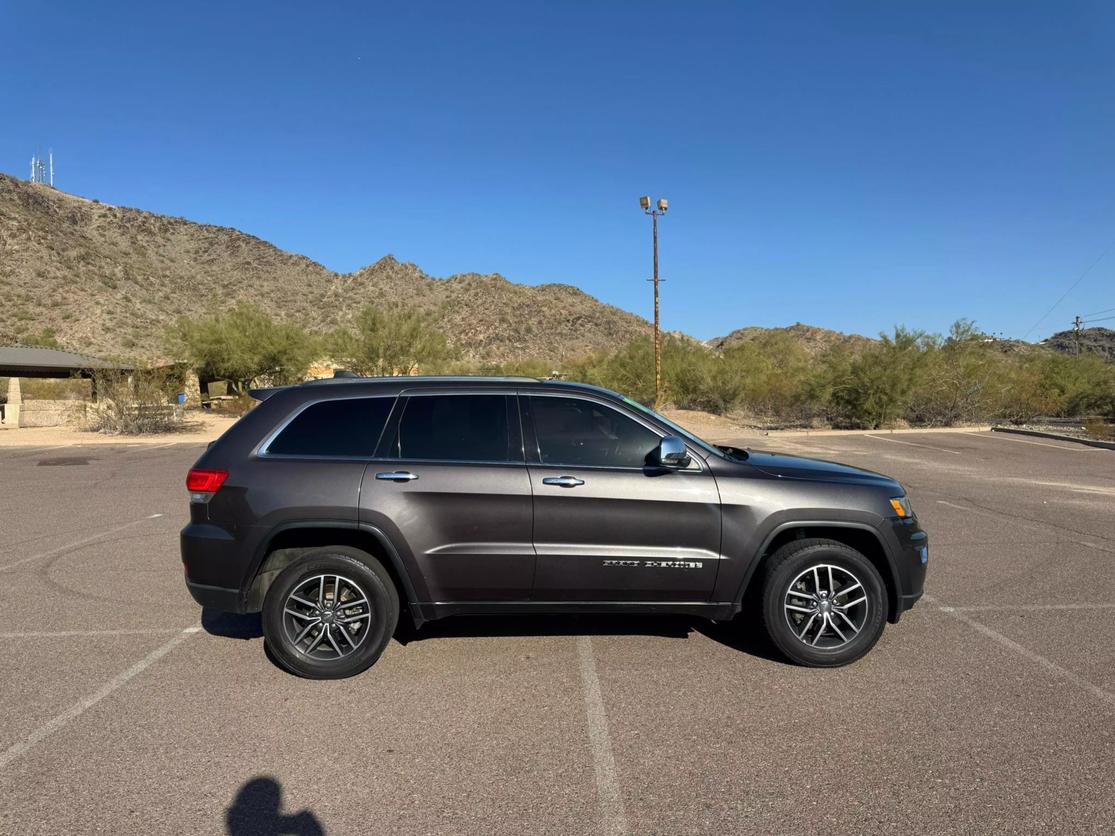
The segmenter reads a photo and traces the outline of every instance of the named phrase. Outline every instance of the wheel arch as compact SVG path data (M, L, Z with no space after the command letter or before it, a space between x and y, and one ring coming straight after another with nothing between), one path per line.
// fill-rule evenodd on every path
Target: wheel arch
M822 520L790 520L775 526L765 537L745 577L737 599L742 605L750 594L759 590L762 568L770 557L784 545L795 540L811 538L823 538L842 543L862 553L878 570L884 581L888 599L887 611L889 623L897 622L901 613L901 597L897 568L879 531L868 523Z
M326 546L347 546L365 551L380 561L390 576L401 598L405 600L416 626L420 626L424 620L415 604L418 600L411 577L397 549L387 535L375 526L347 521L309 521L287 523L274 529L259 547L255 563L256 568L244 592L246 612L260 612L268 589L281 570L310 550Z

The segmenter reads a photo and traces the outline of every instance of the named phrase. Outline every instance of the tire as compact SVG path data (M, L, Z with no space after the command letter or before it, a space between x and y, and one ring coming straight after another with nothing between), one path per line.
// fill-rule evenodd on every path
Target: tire
M784 545L767 561L762 592L761 612L764 626L773 644L792 662L809 667L836 667L849 664L864 656L878 642L885 625L888 599L883 579L874 565L860 552L840 542L824 539L802 539Z
M268 590L263 606L262 623L266 647L276 661L295 675L315 679L335 679L349 677L364 671L377 661L394 632L399 617L399 599L389 574L374 557L356 548L332 546L314 549L283 569Z

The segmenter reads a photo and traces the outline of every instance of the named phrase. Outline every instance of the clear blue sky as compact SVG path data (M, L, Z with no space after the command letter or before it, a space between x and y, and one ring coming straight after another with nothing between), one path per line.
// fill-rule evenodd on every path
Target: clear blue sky
M52 146L61 189L103 200L242 229L345 272L391 253L438 276L464 271L499 272L520 283L570 282L610 303L650 316L650 224L637 207L639 194L669 197L672 209L662 224L663 326L708 338L740 326L808 323L870 335L899 323L940 331L964 315L991 331L1021 337L1115 238L1115 6L1106 2L670 2L234 3L6 2L0 8L0 170L26 177L31 153ZM1103 259L1030 338L1067 327L1072 315L1115 306L1115 250Z

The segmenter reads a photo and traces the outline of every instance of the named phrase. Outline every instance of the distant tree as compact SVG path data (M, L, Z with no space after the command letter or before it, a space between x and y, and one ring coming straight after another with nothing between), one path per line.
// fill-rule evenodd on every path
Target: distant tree
M832 393L833 404L844 414L846 420L872 428L887 426L904 417L917 389L926 354L927 337L924 333L897 327L892 338L885 334L880 335L880 341L864 351L852 361L845 377L834 386Z
M169 335L170 348L176 355L185 358L201 378L228 380L241 392L259 379L276 385L295 382L303 377L319 347L316 340L300 327L291 323L276 322L256 306L243 303L228 312L209 317L179 319Z
M429 317L417 311L398 310L384 311L368 305L357 315L353 330L337 330L328 338L327 345L334 362L358 374L385 376L436 371L454 357L445 338L433 325Z
M985 419L994 409L995 392L994 381L1003 378L1002 369L1009 361L990 338L978 330L971 320L961 319L954 323L947 338L926 337L922 346L921 380L910 401L907 418L916 425L945 426Z

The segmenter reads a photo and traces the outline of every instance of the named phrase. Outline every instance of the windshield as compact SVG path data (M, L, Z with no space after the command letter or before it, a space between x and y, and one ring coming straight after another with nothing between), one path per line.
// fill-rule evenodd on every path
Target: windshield
M724 451L698 437L654 410L636 401L621 395L624 402L649 415L672 430L679 436L691 442L706 451L721 457L725 457Z

